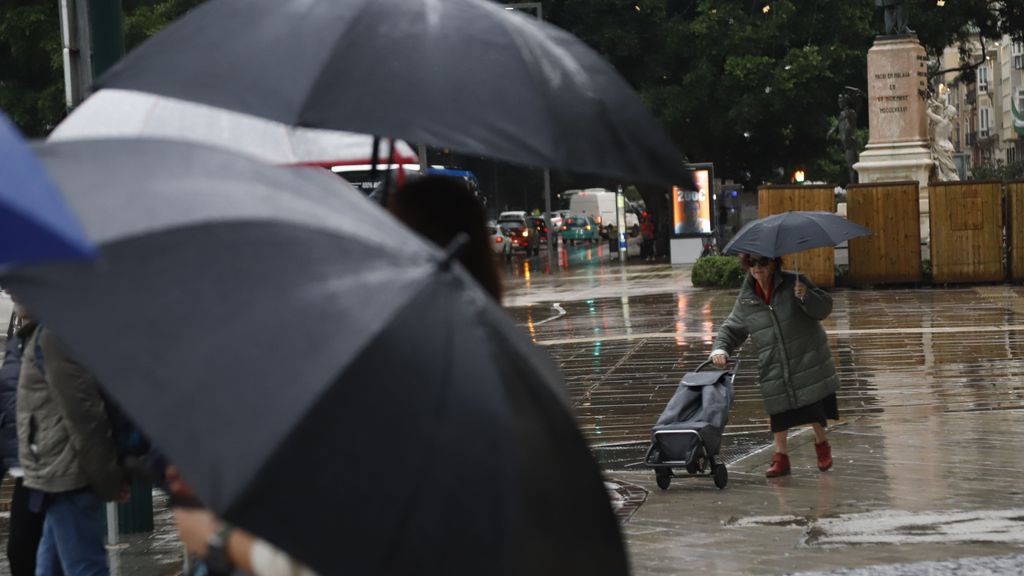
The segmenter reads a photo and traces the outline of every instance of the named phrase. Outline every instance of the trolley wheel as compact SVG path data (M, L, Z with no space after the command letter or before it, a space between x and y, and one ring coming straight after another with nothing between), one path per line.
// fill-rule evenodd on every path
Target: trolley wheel
M724 489L728 482L728 472L725 464L718 463L714 467L713 477L715 486L720 489Z
M663 490L668 489L671 483L671 478L670 474L666 471L658 470L656 473L656 482L659 487Z

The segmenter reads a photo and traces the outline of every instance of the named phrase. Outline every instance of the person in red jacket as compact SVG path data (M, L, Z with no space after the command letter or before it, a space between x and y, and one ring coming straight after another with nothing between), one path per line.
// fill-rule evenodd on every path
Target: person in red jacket
M654 261L654 255L655 229L654 223L650 217L644 216L642 220L641 227L642 242L641 245L641 258L646 261Z

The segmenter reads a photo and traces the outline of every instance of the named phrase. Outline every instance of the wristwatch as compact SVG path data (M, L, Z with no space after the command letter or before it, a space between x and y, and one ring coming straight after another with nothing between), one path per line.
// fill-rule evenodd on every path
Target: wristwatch
M228 554L228 544L230 536L235 528L229 524L225 523L213 534L210 537L207 542L207 554L204 561L211 576L229 576L232 572L233 566Z

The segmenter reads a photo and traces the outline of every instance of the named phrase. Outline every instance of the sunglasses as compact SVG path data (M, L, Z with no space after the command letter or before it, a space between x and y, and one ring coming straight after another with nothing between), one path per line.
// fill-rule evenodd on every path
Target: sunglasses
M751 267L768 267L774 260L774 259L767 257L750 257L749 260Z

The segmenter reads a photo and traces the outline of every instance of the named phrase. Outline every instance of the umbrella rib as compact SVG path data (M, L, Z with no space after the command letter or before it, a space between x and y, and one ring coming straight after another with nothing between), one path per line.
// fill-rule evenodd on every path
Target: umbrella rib
M443 364L441 371L445 394L441 394L441 399L435 408L443 422L443 415L451 405L447 394L453 385L452 368L455 349L455 340L453 330L443 331L444 343L442 352ZM413 517L414 507L412 503L418 500L427 483L420 481L415 484L415 489L408 495L406 504L401 509L401 519L399 527L392 536L392 550L401 550L401 543L406 534L409 524ZM442 434L434 434L431 448L422 446L424 454L432 454L437 453L436 448ZM385 560L385 574L394 572L394 564L397 559L395 555L390 555ZM449 318L449 327L451 326Z
M779 239L783 225L786 219L789 215L789 213L785 213L779 219L777 225L773 227L774 237L772 244L772 254L766 254L763 256L769 256L773 258L780 257L779 248Z
M297 111L298 115L295 119L294 125L310 128L326 128L345 129L345 127L337 126L318 126L306 124L303 119L304 114L317 88L327 75L328 68L325 64L333 59L333 55L337 53L342 46L348 42L348 31L356 28L355 23L362 18L370 2L365 0L348 20L348 24L344 29L339 30L329 50L325 52L324 60L318 68L318 71L305 94Z
M558 126L555 134L561 133L564 127L561 115L556 113L547 97L547 84L536 73L537 66L526 65L527 73L538 92L543 95L541 99L551 126ZM514 44L519 48L521 53L531 55L531 63L536 63L537 59L529 44L521 42L519 37L514 31L513 25L516 21L503 18L499 18L498 20ZM519 18L520 16L506 12L502 17L513 18ZM523 142L529 147L533 142ZM543 150L537 149L543 155ZM543 40L549 40L545 36Z
M821 230L833 243L838 244L840 241L833 235L831 231L824 226L820 220L813 218L808 218L811 222Z

